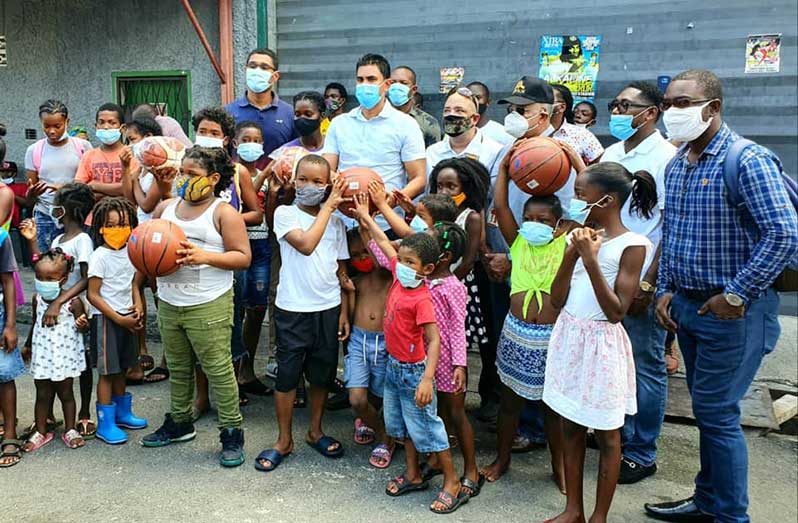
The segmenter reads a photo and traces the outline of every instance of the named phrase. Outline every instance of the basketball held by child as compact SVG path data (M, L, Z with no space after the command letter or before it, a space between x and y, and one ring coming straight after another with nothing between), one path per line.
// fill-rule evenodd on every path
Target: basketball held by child
M509 175L518 188L528 194L536 196L547 196L553 194L565 185L570 175L571 167L568 156L556 140L546 137L533 137L521 143L514 152L510 160Z
M149 169L155 169L168 168L179 169L185 152L185 148L184 144L175 138L162 136L151 136L143 139L133 146L133 153L139 163Z
M297 165L303 156L308 154L307 150L300 146L292 146L290 147L285 147L283 151L275 161L274 166L274 172L278 178L284 182L292 181L295 178Z
M173 273L179 268L177 250L181 248L180 242L187 240L184 232L178 225L167 220L159 219L152 219L143 223L132 231L127 247L129 258L136 269L151 278L166 276Z
M368 190L370 181L375 181L383 185L382 178L374 171L368 168L362 167L353 167L340 172L339 176L344 178L346 183L343 195L345 201L339 205L338 209L346 215L350 217L354 217L354 200L356 195L361 194L369 194ZM371 214L375 213L377 209L370 197L369 202L369 210Z

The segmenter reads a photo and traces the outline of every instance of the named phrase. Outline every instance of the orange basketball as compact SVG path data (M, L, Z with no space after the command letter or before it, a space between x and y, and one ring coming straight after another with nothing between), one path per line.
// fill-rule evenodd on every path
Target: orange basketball
M283 151L275 161L274 168L274 172L281 180L286 181L293 180L296 174L296 168L298 163L301 158L308 154L307 150L300 146L291 146L289 147L285 147Z
M552 195L566 184L570 175L571 166L568 157L560 145L556 140L546 137L534 137L523 142L514 152L510 160L509 173L511 178L518 188L524 192L536 196L545 196Z
M358 194L368 194L368 185L373 180L383 184L382 178L374 171L368 168L362 167L353 167L342 171L339 175L347 181L343 195L346 198L353 198ZM350 217L354 217L354 201L345 201L338 207L341 212ZM373 202L370 199L370 214L376 212L377 210Z
M136 269L152 278L164 276L171 274L179 268L176 262L178 257L176 251L181 248L180 241L186 241L186 236L180 227L169 221L162 219L151 219L141 224L132 231L127 247L129 258Z
M185 148L184 144L175 138L160 136L152 136L143 139L132 147L134 155L141 165L147 168L160 168L167 167L179 169L185 152Z

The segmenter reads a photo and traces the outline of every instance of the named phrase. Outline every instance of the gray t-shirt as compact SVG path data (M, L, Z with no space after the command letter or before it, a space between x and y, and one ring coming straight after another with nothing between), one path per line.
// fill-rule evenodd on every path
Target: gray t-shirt
M40 168L38 170L38 180L54 185L62 185L74 181L80 163L81 157L73 141L79 140L82 144L84 153L93 147L88 141L72 137L63 146L55 147L45 141L42 153ZM40 196L35 206L34 210L47 214L53 203L55 192L47 191ZM25 170L36 171L33 160L34 143L27 148L25 159Z

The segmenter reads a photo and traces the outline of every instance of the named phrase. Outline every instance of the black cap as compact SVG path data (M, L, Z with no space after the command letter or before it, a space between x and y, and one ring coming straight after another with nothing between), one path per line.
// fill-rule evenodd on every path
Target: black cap
M515 85L512 95L498 101L498 104L510 104L523 106L533 103L539 103L554 104L554 96L552 87L544 80L530 76L523 76Z

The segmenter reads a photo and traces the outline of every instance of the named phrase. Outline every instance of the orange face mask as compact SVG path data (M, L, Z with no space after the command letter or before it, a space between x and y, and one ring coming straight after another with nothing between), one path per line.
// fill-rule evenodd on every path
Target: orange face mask
M125 246L131 234L131 226L117 226L115 227L104 227L100 229L100 232L106 245L112 249L118 250Z
M455 204L455 205L459 207L466 200L466 196L464 192L461 192L460 194L451 197Z

